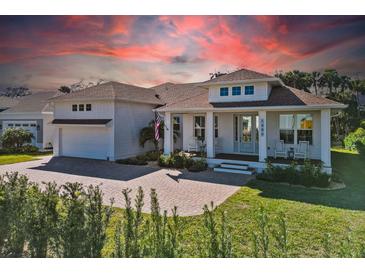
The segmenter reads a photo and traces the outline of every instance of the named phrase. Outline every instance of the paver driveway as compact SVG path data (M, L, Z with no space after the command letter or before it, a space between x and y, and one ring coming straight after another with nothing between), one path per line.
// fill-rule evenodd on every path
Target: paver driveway
M198 215L202 213L202 208L204 204L209 204L212 200L215 205L219 205L230 196L239 189L239 186L243 185L252 177L245 175L217 173L210 170L198 173L194 173L186 171L163 169L146 166L140 166L122 165L106 161L61 157L55 157L47 156L39 160L0 166L0 174L13 171L17 171L28 176L33 182L54 181L58 184L63 184L67 182L77 182L87 185L96 185L100 184L104 194L104 203L108 204L111 198L115 198L115 205L122 208L124 204L121 193L121 189L128 188L132 190L131 196L134 196L139 186L141 186L145 192L145 201L144 212L149 212L149 192L151 188L156 189L159 199L161 209L170 211L176 204L180 216Z

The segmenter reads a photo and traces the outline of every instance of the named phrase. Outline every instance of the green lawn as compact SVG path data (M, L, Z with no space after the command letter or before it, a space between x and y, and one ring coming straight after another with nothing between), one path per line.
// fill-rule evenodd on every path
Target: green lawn
M257 230L255 222L255 212L260 205L264 206L272 218L280 212L286 213L289 235L289 243L290 249L289 256L296 257L320 257L325 255L322 241L326 232L331 234L334 256L338 255L340 244L350 233L354 242L365 241L365 162L358 154L336 149L332 153L332 159L334 170L339 173L346 185L346 189L329 191L306 189L252 180L247 186L243 187L220 206L216 211L225 210L227 214L233 235L233 246L236 257L252 257L251 243L250 239L253 231ZM183 218L185 225L183 242L186 256L192 257L197 256L195 232L202 226L202 216ZM111 240L113 236L113 228L111 227L109 233L109 241L105 247L104 256L110 255L113 245ZM117 215L122 214L119 209Z
M43 156L48 154L40 153L36 153L38 154L10 154L0 155L0 165L12 164L22 162L30 161L39 159L39 156Z

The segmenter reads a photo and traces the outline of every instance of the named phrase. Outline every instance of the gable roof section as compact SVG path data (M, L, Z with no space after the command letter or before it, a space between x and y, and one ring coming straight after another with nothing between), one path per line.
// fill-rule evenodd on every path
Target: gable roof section
M121 100L151 104L160 105L164 104L156 96L156 92L152 89L144 88L132 85L112 81L84 89L72 93L66 94L59 94L54 97L50 99L51 101L70 100L100 99Z
M174 84L169 82L163 84L153 87L152 87L158 95L161 100L166 104L170 104L183 100L190 98L197 95L198 95L209 92L206 89L198 86L199 83Z
M233 82L237 81L254 80L273 78L272 79L276 78L270 75L261 73L246 69L241 69L227 74L224 74L215 78L209 80L202 83L202 85L213 84L223 82Z
M48 104L48 99L56 94L55 92L35 92L29 95L17 98L18 102L13 106L3 111L2 113L27 113L42 112L44 108L46 108Z
M229 102L224 102L208 103L208 92L188 98L187 99L172 103L158 109L160 111L165 111L179 109L177 110L202 109L208 109L231 108L257 107L296 106L319 106L323 105L337 107L341 107L345 105L329 99L314 95L310 93L286 86L272 88L271 92L268 100L260 101L251 101Z

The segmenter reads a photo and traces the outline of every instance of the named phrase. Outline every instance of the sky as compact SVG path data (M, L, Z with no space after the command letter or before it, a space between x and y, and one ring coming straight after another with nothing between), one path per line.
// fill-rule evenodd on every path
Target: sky
M62 85L70 85L81 80L95 82L99 79L116 81L148 87L154 86L167 81L177 83L203 81L209 79L209 73L232 71L239 68L245 68L273 75L277 71L286 71L295 69L309 71L334 68L342 73L361 78L365 78L365 16L0 16L0 88L23 85L33 90L55 90Z

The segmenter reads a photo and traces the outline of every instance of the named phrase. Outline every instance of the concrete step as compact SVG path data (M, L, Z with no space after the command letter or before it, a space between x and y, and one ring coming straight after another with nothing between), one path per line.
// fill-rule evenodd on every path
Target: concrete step
M220 167L225 168L233 169L244 170L248 170L249 168L249 166L245 164L241 164L227 163L222 163L220 166Z
M251 175L255 173L255 169L249 168L247 170L232 168L216 167L213 170L216 172L232 173L241 174Z

